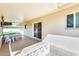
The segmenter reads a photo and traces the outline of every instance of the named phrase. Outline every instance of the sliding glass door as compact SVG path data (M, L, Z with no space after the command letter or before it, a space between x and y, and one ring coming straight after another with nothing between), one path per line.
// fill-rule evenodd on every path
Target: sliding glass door
M42 37L42 23L40 21L39 23L35 23L34 26L34 37L36 37L41 39Z

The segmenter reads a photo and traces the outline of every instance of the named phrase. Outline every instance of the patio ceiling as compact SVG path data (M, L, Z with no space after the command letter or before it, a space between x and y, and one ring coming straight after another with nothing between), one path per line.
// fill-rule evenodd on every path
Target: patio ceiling
M58 4L54 3L15 3L17 4L13 3L7 3L9 4L5 3L1 3L0 6L0 15L3 15L5 17L5 21L16 22L21 22L30 20L37 17L43 16L47 14L51 13L51 11L53 11L58 8L62 7L64 4L62 3L56 3Z

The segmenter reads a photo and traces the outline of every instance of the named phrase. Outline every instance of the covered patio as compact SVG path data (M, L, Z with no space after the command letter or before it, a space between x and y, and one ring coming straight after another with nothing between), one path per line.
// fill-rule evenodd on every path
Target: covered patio
M24 36L24 38L22 39L20 39L10 45L11 49L11 52L14 52L18 50L21 50L26 47L30 46L39 42L41 42L33 38L27 37L29 36ZM0 49L0 56L10 56L11 55L10 52L9 44L4 44Z
M4 4L0 4L0 17L1 15L0 22L0 48L1 46L0 51L0 56L49 56L47 55L56 56L62 56L69 55L67 56L75 55L79 55L79 50L78 52L79 48L78 46L79 44L79 28L78 30L79 26L79 4L77 3L78 4L72 3L41 3L23 3L25 4L21 3L17 4L18 3L2 3Z

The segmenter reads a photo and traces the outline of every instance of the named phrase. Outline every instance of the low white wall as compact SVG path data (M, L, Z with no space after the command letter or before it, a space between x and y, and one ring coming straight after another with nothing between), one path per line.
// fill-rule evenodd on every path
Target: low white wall
M2 39L0 37L0 49L2 45Z
M23 34L27 36L32 37L32 30L30 29L25 29L23 33Z
M72 52L77 54L78 56L79 54L79 38L73 37L64 36L56 35L48 34L46 38L45 37L44 41L49 42L52 46L56 46L56 47L64 49L64 50ZM54 49L54 48L53 47L53 49ZM52 53L53 53L53 52L52 51Z
M11 51L11 48L10 49L11 56L44 56L47 55L49 53L49 44L45 42L40 42L30 46L26 47L20 50L18 50L13 52ZM9 47L10 47L10 46Z

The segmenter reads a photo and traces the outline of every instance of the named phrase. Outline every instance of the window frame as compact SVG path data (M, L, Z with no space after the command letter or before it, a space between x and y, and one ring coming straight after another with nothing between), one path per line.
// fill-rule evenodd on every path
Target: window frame
M76 13L79 13L79 11L77 11L66 15L66 28L78 29L77 28L79 29L79 27L76 27L76 20L77 22L76 17ZM73 27L67 27L67 15L71 15L69 14L73 14Z
M75 28L79 28L79 27L77 27L77 23L75 22ZM79 13L79 12L77 12L75 13L75 17L76 17L76 14ZM77 19L75 18L75 21L77 21ZM79 25L78 26L79 26Z
M68 27L68 16L73 15L73 21L72 19L73 23L74 23L74 19L74 14L69 14L65 17L67 17L66 20L66 27L69 28L73 28L74 26L74 24L73 25L72 27Z

